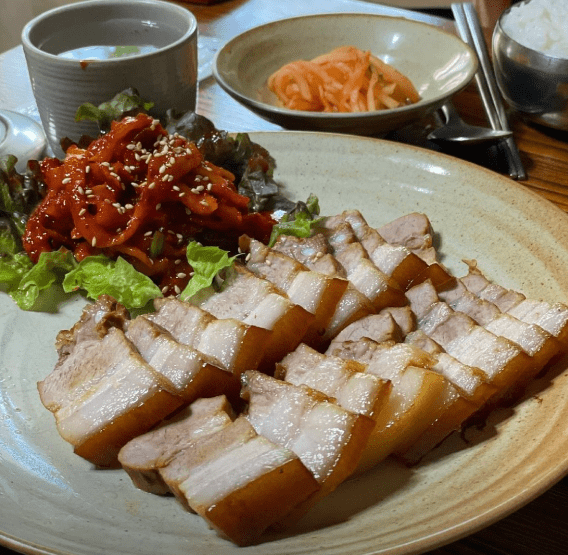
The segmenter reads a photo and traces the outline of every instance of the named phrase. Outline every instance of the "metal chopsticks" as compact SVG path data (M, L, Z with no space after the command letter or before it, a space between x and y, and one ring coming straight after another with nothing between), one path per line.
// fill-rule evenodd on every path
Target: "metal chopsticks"
M490 124L493 129L511 131L507 117L496 82L480 22L474 6L469 2L463 3L452 3L451 7L455 20L456 26L461 37L469 46L475 50L479 60L480 68L474 77ZM522 180L527 178L514 137L509 137L499 143L505 154L509 168L509 174L513 179Z

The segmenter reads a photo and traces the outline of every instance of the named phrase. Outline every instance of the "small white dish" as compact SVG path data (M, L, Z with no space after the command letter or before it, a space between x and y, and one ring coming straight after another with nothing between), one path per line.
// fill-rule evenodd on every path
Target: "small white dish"
M0 156L11 154L17 157L18 161L15 168L20 172L26 169L28 159L36 159L40 158L46 146L46 138L42 128L37 122L26 116L9 110L0 110Z
M222 88L238 101L265 119L290 129L346 132L367 135L381 135L421 119L434 111L470 82L477 69L477 58L471 49L456 36L429 25L403 18L367 14L342 13L304 16L281 20L254 28L230 40L217 54L213 68L213 74ZM307 112L287 109L281 106L275 94L268 89L267 80L270 75L285 64L298 59L308 60L343 45L351 45L371 53L392 65L411 80L421 97L420 102L394 109L355 113Z

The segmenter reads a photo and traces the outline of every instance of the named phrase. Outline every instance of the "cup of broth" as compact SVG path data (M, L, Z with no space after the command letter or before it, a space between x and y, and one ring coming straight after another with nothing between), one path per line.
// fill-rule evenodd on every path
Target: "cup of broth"
M98 136L98 126L92 122L74 121L78 106L88 102L97 105L110 100L118 93L128 88L136 89L143 100L155 103L150 113L159 118L169 109L179 111L195 110L197 81L197 21L191 12L183 6L158 0L88 0L49 10L31 21L23 28L22 41L32 87L41 120L50 146L56 156L64 155L59 143L64 136L76 142L83 135Z

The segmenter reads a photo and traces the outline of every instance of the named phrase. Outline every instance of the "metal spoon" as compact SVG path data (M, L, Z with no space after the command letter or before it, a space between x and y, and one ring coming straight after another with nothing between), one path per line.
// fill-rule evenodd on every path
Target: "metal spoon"
M449 142L453 143L476 144L487 142L492 142L507 138L512 136L512 132L499 130L467 124L462 120L453 104L448 102L441 107L440 111L444 117L443 125L430 133L426 138L433 142L440 143Z

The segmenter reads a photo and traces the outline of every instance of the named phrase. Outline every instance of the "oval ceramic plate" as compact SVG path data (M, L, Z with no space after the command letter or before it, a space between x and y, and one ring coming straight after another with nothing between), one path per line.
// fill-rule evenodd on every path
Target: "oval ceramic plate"
M254 28L230 40L217 54L213 68L214 75L222 88L237 100L264 118L290 129L338 131L378 135L404 126L424 117L438 108L448 99L471 81L477 69L477 58L470 48L457 37L438 28L408 19L376 15L347 13L304 16L277 21ZM396 68L410 79L421 96L421 100L414 104L394 109L359 113L304 112L283 108L276 97L267 86L268 77L286 63L299 59L308 60L343 45L352 45L371 52Z
M467 444L458 437L450 437L419 466L409 469L389 459L372 471L344 483L285 535L264 537L262 544L244 549L218 538L199 517L185 512L172 498L161 498L136 489L122 470L98 471L71 452L71 447L57 435L52 416L39 402L35 383L51 371L56 360L54 341L57 331L75 323L86 301L72 296L58 314L26 313L17 309L6 294L0 294L0 542L26 553L92 555L115 553L125 555L211 555L265 554L284 555L406 554L423 552L473 532L510 513L551 486L568 472L568 375L565 361L556 365L514 409L493 412L484 429L467 431ZM458 274L466 270L461 258L475 258L489 277L508 287L523 290L529 297L568 302L568 218L562 211L508 179L450 157L389 142L343 135L275 132L251 134L252 138L270 150L278 162L276 176L292 198L305 199L310 192L318 195L325 215L358 207L373 225L380 225L408 212L421 210L430 216L444 262Z

